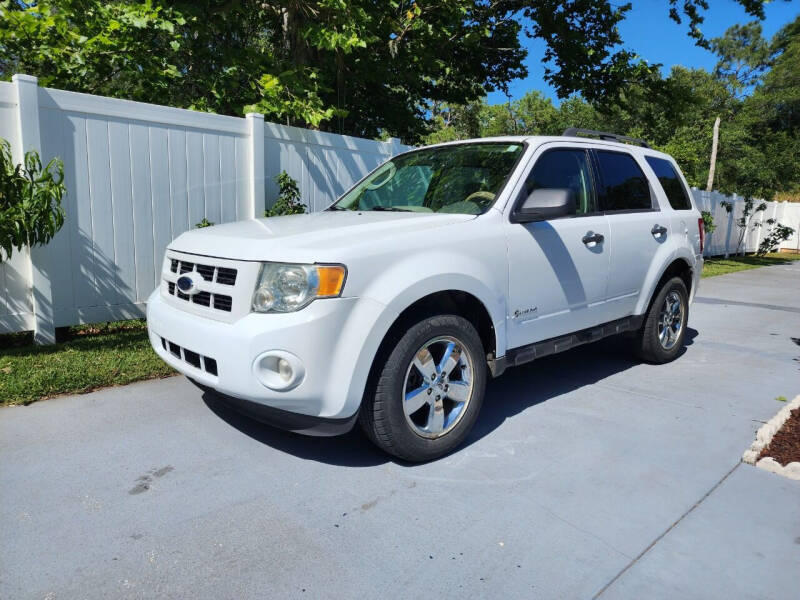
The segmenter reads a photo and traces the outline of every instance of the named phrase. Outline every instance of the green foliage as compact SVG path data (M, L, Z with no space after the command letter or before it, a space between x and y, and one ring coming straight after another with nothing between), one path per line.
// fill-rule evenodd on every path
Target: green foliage
M415 0L297 0L281 2L254 0L40 0L36 1L0 0L0 78L8 80L15 71L35 74L45 86L235 115L250 109L260 110L270 120L366 137L399 137L412 144L441 126L434 114L438 106L470 105L493 90L506 90L510 80L527 75L520 35L538 38L545 44L545 80L565 99L577 93L596 106L608 106L628 92L633 82L644 82L645 87L658 86L658 65L648 65L623 44L618 28L632 6L607 0L439 0L435 2ZM688 20L688 33L700 44L709 45L700 31L707 0L662 0L664 19ZM751 15L762 17L764 0L736 0ZM441 134L443 140L456 134L452 131Z
M701 215L703 220L704 230L707 236L708 235L712 234L716 227L714 223L713 216L711 212L707 211L701 211Z
M195 228L203 228L210 227L215 225L215 223L208 221L206 217L204 217L201 221L195 224Z
M34 150L26 153L23 164L14 164L8 142L0 138L0 262L11 257L14 250L20 251L24 247L47 244L63 226L65 216L61 203L65 191L63 165L60 159L54 158L44 168L38 154Z
M41 85L91 93L141 100L163 99L175 82L185 77L178 65L178 53L185 33L179 29L186 23L184 18L168 7L154 6L153 2L106 2L99 0L43 0L27 3L7 0L0 2L0 72L6 80L14 73L36 74Z
M762 256L777 250L782 242L789 239L795 232L794 228L782 224L771 218L766 221L768 228L764 238L760 242L757 255Z
M307 213L306 206L301 202L299 188L297 183L285 170L274 177L279 189L279 194L276 201L272 207L263 213L265 217L269 217Z

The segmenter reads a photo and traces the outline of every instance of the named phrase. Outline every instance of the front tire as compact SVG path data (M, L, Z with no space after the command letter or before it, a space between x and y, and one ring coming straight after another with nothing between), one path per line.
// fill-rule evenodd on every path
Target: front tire
M683 348L689 311L687 287L680 277L674 277L663 284L651 304L643 324L635 337L634 350L638 357L647 362L655 364L661 364L669 362L675 359Z
M462 443L476 421L483 399L487 375L485 353L478 333L469 321L457 315L440 315L427 318L408 329L401 337L382 364L376 366L379 370L373 387L367 390L359 417L361 427L373 442L388 453L408 461L419 462L436 459L450 452Z

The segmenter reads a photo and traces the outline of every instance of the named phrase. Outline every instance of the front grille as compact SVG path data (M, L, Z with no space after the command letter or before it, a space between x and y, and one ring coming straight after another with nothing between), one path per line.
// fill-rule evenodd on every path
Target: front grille
M232 306L232 300L230 296L221 295L215 294L213 298L214 302L214 308L222 311L231 312Z
M194 271L198 272L205 281L231 286L235 285L237 274L237 269L225 267L217 267L213 265L208 265L183 261L176 259L170 259L170 271L179 274L183 274Z
M187 363L197 369L205 371L210 374L216 376L218 375L217 364L215 359L201 355L198 353L182 347L162 337L161 340L163 348L177 358Z
M192 296L192 302L206 307L210 306L211 294L207 292L200 292Z
M237 270L232 268L218 267L217 270L217 283L234 286L237 275Z
M231 313L232 307L232 297L227 295L218 294L214 294L207 292L199 292L190 296L177 289L174 282L168 282L168 293L182 300L206 307L212 306L216 309Z

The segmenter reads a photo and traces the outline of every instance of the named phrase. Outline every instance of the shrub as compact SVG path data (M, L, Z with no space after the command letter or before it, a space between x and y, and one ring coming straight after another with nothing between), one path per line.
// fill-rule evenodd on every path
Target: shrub
M199 223L195 224L195 228L203 228L210 227L215 225L215 223L209 221L204 217Z
M300 194L297 182L284 170L274 178L278 186L279 190L278 197L274 205L268 210L264 212L264 216L268 217L297 214L302 214L307 212L306 207L300 200Z
M768 227L766 235L761 241L756 255L764 255L777 250L780 244L791 237L795 230L788 226L783 225L770 217L766 222Z
M60 159L54 158L43 168L38 152L30 151L25 154L24 164L13 164L9 142L0 138L0 262L11 257L13 250L21 251L23 247L29 247L47 244L63 226L65 215L61 202L65 192L63 164Z

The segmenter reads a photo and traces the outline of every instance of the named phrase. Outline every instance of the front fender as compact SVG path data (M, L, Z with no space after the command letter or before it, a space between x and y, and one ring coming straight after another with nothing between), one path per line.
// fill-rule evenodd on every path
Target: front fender
M341 415L352 415L357 411L363 396L370 370L381 343L401 313L417 301L433 293L452 290L469 293L483 303L494 325L498 357L504 355L506 347L505 312L505 296L495 283L495 289L486 284L495 280L488 266L456 252L444 251L440 252L426 252L424 257L408 257L397 262L372 280L360 296L359 305L343 328L333 360L333 372L352 372L347 385L345 405L337 411ZM464 271L456 271L457 266ZM505 270L496 272L506 274Z
M426 252L424 257L409 257L399 261L372 281L364 292L364 296L371 298L383 304L394 313L398 314L419 300L431 294L446 291L458 291L467 293L478 299L487 310L495 330L497 356L504 356L506 348L506 308L505 285L507 269L505 264L494 266L456 251L441 250L434 252Z

